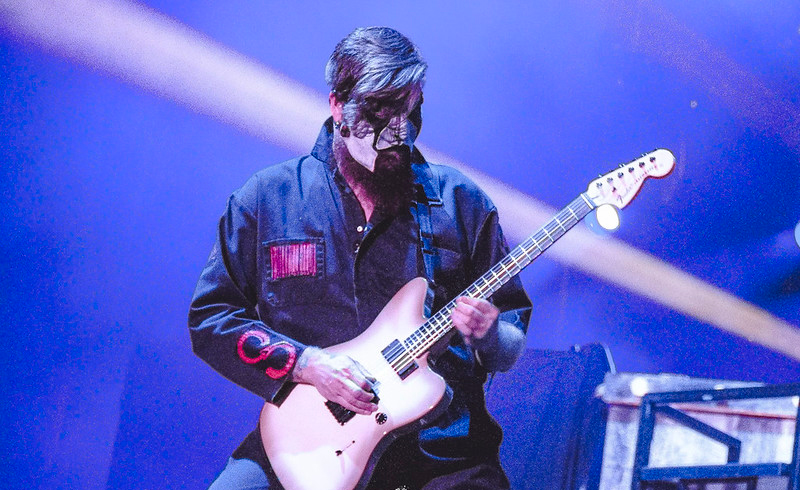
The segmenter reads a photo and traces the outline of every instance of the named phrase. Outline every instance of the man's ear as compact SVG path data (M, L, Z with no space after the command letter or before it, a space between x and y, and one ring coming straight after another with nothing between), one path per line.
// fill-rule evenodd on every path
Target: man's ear
M341 122L343 118L343 102L338 101L333 91L329 95L329 100L331 111L333 118L333 122Z

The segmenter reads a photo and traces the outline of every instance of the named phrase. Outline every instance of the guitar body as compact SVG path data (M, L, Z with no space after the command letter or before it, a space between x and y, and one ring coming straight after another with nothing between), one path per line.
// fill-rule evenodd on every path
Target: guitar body
M442 413L450 402L451 394L444 380L429 368L426 355L416 359L417 368L403 380L383 356L382 350L396 339L405 339L426 321L423 312L428 282L423 278L416 278L405 285L384 308L369 328L353 340L328 348L332 352L348 355L366 368L378 381L376 388L379 397L378 410L371 415L356 415L341 425L328 408L324 399L312 385L297 384L280 406L266 403L260 415L260 430L263 446L274 471L286 490L347 490L365 487L378 459L389 443L399 435L422 425Z

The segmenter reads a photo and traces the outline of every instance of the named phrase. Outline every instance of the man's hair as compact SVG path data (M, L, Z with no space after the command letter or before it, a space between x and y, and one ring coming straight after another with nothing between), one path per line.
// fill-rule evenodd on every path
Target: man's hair
M424 81L427 65L414 44L407 38L396 30L386 27L369 27L357 29L339 42L327 63L325 73L326 80L337 100L344 103L344 121L351 126L361 117L360 112L369 98L390 97L400 95L407 91L421 91Z

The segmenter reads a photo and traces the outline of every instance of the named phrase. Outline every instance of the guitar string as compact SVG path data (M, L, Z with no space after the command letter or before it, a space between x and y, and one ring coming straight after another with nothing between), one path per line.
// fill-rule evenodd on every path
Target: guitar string
M470 297L489 297L501 287L510 278L516 275L533 260L563 235L569 229L564 226L574 227L592 208L581 195L540 230L524 242L501 261L487 274L474 283L466 292ZM447 322L436 322L436 327L446 326L447 331L452 326ZM420 348L424 351L428 345L421 345ZM576 211L581 213L582 217L577 216ZM473 286L477 291L472 291ZM500 276L496 275L499 270Z
M482 297L488 297L503 285L509 278L514 276L563 235L568 229L563 226L568 223L570 228L580 221L573 208L576 202L582 205L579 211L585 216L592 209L581 196L559 213L548 223L514 250L468 288L459 296ZM394 360L393 368L398 369L403 368L436 342L452 327L448 317L455 306L455 300L453 300L406 339L403 343L406 347L405 352ZM540 251L532 256L529 252L534 246ZM545 242L543 234L550 240L543 249L541 244ZM574 219L574 223L569 223L570 218ZM547 230L549 224L553 229ZM500 276L496 275L499 268ZM556 229L561 228L561 233Z
M403 348L392 349L393 360L392 367L397 371L408 365L442 338L452 327L449 317L455 307L457 298L463 296L478 298L485 298L489 297L534 260L588 214L594 207L581 195L562 210L539 230L519 245L463 292L450 302L402 342Z

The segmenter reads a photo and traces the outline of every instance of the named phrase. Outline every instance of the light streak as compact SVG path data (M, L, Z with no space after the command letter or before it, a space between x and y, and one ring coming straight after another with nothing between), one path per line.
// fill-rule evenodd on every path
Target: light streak
M228 123L261 139L300 152L305 152L315 137L320 123L328 114L326 98L235 52L175 21L148 8L129 2L109 0L52 0L45 2L30 0L0 0L0 27L11 37L110 75L195 111ZM758 307L630 246L611 238L600 239L583 229L575 228L550 250L551 257L714 326L800 360L800 329ZM500 210L506 235L521 241L554 215L555 211L537 200L429 148L422 148L430 160L455 166L471 176L492 198ZM798 145L796 118L788 116L782 103L770 103L767 90L763 95L744 94L746 104L738 107L745 118L756 119L764 115L764 110L776 110L778 115L769 119L773 124L792 123L782 127L774 127L787 143ZM732 102L739 100L743 86L730 83L724 87L709 86L709 90ZM674 68L696 74L698 69L672 63ZM746 86L753 88L751 77L737 75ZM646 43L646 47L657 41L668 43L665 34ZM708 46L702 45L702 57L715 54ZM661 56L671 59L668 51Z

